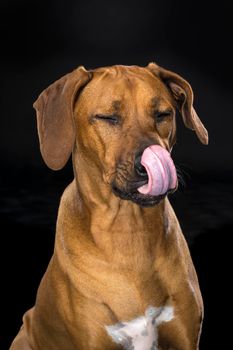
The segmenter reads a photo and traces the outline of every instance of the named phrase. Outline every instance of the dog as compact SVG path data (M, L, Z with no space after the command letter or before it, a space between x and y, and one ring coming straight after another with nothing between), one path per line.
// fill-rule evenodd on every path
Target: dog
M193 107L193 92L188 82L180 76L151 62L147 67L118 65L88 70L81 66L54 83L41 93L34 105L36 111L41 154L45 162L51 169L58 170L64 167L72 153L74 180L63 193L58 213L54 253L38 290L35 306L25 313L21 329L11 345L10 350L108 350L123 349L124 345L110 330L119 329L119 325L130 325L130 342L126 349L198 350L203 316L203 303L197 277L186 242L167 195L175 191L178 185L176 169L170 154L176 141L176 126L175 113L178 109L187 128L194 130L202 144L208 144L208 133ZM152 345L146 341L139 347L135 346L146 332L146 313L148 309L157 310L169 310L171 316L161 322L151 321L155 328L150 333L154 340Z

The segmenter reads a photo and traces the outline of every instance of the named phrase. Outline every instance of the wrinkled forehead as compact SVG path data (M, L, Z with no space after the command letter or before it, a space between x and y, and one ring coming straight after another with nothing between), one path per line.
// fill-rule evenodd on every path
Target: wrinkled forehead
M93 78L85 87L80 97L80 103L82 106L85 101L85 107L89 106L94 109L117 110L126 106L130 107L138 103L142 106L160 107L165 104L172 104L173 100L171 95L164 83L145 68L134 66L126 67L128 66L113 66L109 67L96 69L93 73Z

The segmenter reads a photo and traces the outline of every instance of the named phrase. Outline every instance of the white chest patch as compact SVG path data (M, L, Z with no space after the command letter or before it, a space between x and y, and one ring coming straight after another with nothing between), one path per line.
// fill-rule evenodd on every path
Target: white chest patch
M142 316L127 322L120 322L114 325L110 326L105 326L106 331L112 338L115 342L122 345L124 349L129 350L158 350L158 326L163 322L167 322L173 319L174 316L173 311L173 307L168 306L160 307L155 307L149 306L145 312L145 316Z

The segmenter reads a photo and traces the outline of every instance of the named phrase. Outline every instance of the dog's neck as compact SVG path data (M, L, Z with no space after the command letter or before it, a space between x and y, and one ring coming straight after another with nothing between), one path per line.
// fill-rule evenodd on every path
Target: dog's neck
M76 208L79 216L85 217L85 223L89 222L89 238L92 238L95 245L100 249L110 256L117 256L119 260L127 254L133 254L141 250L142 254L155 246L159 246L166 236L168 224L165 220L167 216L165 213L170 206L167 200L163 200L156 206L149 208L143 208L136 204L130 201L121 199L114 194L109 184L103 182L103 178L98 168L90 170L86 161L85 167L80 169L82 166L82 160L78 159L78 167L74 161L75 182L77 197Z

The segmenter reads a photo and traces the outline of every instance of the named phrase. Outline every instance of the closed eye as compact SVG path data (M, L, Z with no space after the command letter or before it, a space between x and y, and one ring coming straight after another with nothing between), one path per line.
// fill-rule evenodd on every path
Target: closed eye
M172 116L172 112L170 111L166 111L162 112L157 112L154 114L154 118L157 123L159 123L163 121L167 118L171 116Z
M104 121L110 124L115 125L119 123L120 119L120 117L116 115L104 115L98 114L97 116L96 114L94 118L100 120Z

